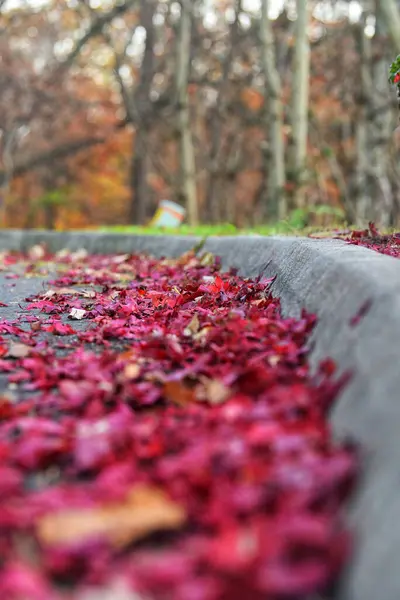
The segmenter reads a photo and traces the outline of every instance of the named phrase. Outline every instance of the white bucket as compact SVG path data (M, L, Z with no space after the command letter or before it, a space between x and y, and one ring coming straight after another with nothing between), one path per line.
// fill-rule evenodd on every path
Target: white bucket
M155 227L176 228L180 226L184 219L186 212L184 208L178 204L174 202L167 200L162 200L155 214L150 223L151 226Z

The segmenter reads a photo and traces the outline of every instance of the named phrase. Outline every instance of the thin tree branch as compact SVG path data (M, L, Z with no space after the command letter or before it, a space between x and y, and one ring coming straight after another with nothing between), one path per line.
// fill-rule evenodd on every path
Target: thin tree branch
M47 162L51 162L57 160L61 160L88 148L105 143L109 139L106 135L105 137L94 137L75 140L45 151L34 156L30 157L25 160L15 164L11 176L12 177L20 176L42 165ZM7 174L5 170L0 170L0 186L4 183ZM122 129L126 126L126 122L119 122L115 128L115 131Z
M68 56L63 60L60 66L65 68L70 66L80 53L84 46L94 37L101 35L105 26L112 22L115 18L124 14L134 7L137 1L138 0L125 0L124 4L118 4L112 9L106 13L100 16L95 18L86 32L77 42L75 46Z

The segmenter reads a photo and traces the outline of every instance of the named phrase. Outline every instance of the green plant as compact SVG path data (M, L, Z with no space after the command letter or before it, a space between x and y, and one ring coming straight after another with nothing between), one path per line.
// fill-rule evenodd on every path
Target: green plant
M64 205L67 199L66 196L66 189L55 189L57 190L52 190L45 193L41 196L36 199L36 204L42 207L57 206Z
M392 63L389 70L389 79L390 83L395 84L399 84L400 82L400 55L397 56L397 57Z
M344 221L345 216L343 210L337 207L333 207L328 205L321 205L317 206L314 206L302 208L298 208L292 211L288 221L288 227L297 230L302 230L309 226L314 216L324 216L331 217L340 223Z

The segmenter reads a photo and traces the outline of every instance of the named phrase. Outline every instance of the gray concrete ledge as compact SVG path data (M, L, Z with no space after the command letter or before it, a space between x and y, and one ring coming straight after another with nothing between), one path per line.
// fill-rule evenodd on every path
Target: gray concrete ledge
M221 256L224 267L237 267L244 276L277 275L273 292L280 297L285 314L297 315L303 307L319 316L319 321L314 336L315 345L311 355L314 363L327 356L333 356L341 370L353 369L355 373L353 380L343 392L333 411L332 420L334 431L340 436L350 436L362 445L366 470L348 516L357 533L356 556L337 593L337 600L400 600L400 575L397 553L400 549L400 261L339 241L278 237L208 238L205 249ZM39 242L45 242L53 252L65 247L75 250L83 247L92 253L131 252L145 252L158 256L176 256L191 248L197 240L189 237L158 237L78 232L60 233L33 231L0 231L0 249L24 250ZM351 326L350 322L367 300L373 304L357 326Z

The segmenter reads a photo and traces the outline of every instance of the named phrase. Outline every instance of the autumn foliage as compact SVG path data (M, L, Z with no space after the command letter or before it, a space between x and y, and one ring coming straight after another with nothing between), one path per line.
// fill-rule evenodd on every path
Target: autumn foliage
M306 345L316 319L304 313L299 319L283 318L278 301L270 293L271 280L241 278L234 272L222 274L213 255L190 252L179 259L158 261L141 256L122 255L89 257L85 252L63 252L51 257L39 245L27 255L2 254L3 276L11 280L57 272L57 277L36 296L22 301L18 320L0 319L0 371L11 385L0 398L0 596L9 600L80 600L87 597L168 599L175 600L303 599L326 591L349 557L351 539L342 522L343 507L351 491L358 464L351 444L333 440L327 418L336 394L345 381L335 379L335 364L327 359L313 375L308 364Z
M62 228L147 222L161 198L181 201L177 120L179 108L174 87L179 13L177 2L143 1L107 2L93 8L89 4L49 0L44 7L25 5L7 9L7 2L0 10L1 73L0 78L0 185L2 218L5 226ZM309 37L311 48L308 151L306 170L300 181L287 162L285 190L288 210L311 208L309 220L317 219L314 207L325 207L324 225L341 216L351 222L377 221L389 226L398 222L399 198L397 149L392 135L396 126L396 108L386 76L392 50L385 27L371 31L368 12L352 19L351 7L340 14L339 7L325 14L317 3L310 2ZM228 221L240 226L258 224L273 218L270 178L271 141L266 124L271 106L260 59L260 12L231 1L210 4L201 1L193 5L191 37L191 61L187 93L190 106L190 126L194 145L197 197L202 222ZM277 68L282 84L284 145L289 156L292 141L291 106L295 41L289 7L272 22Z

